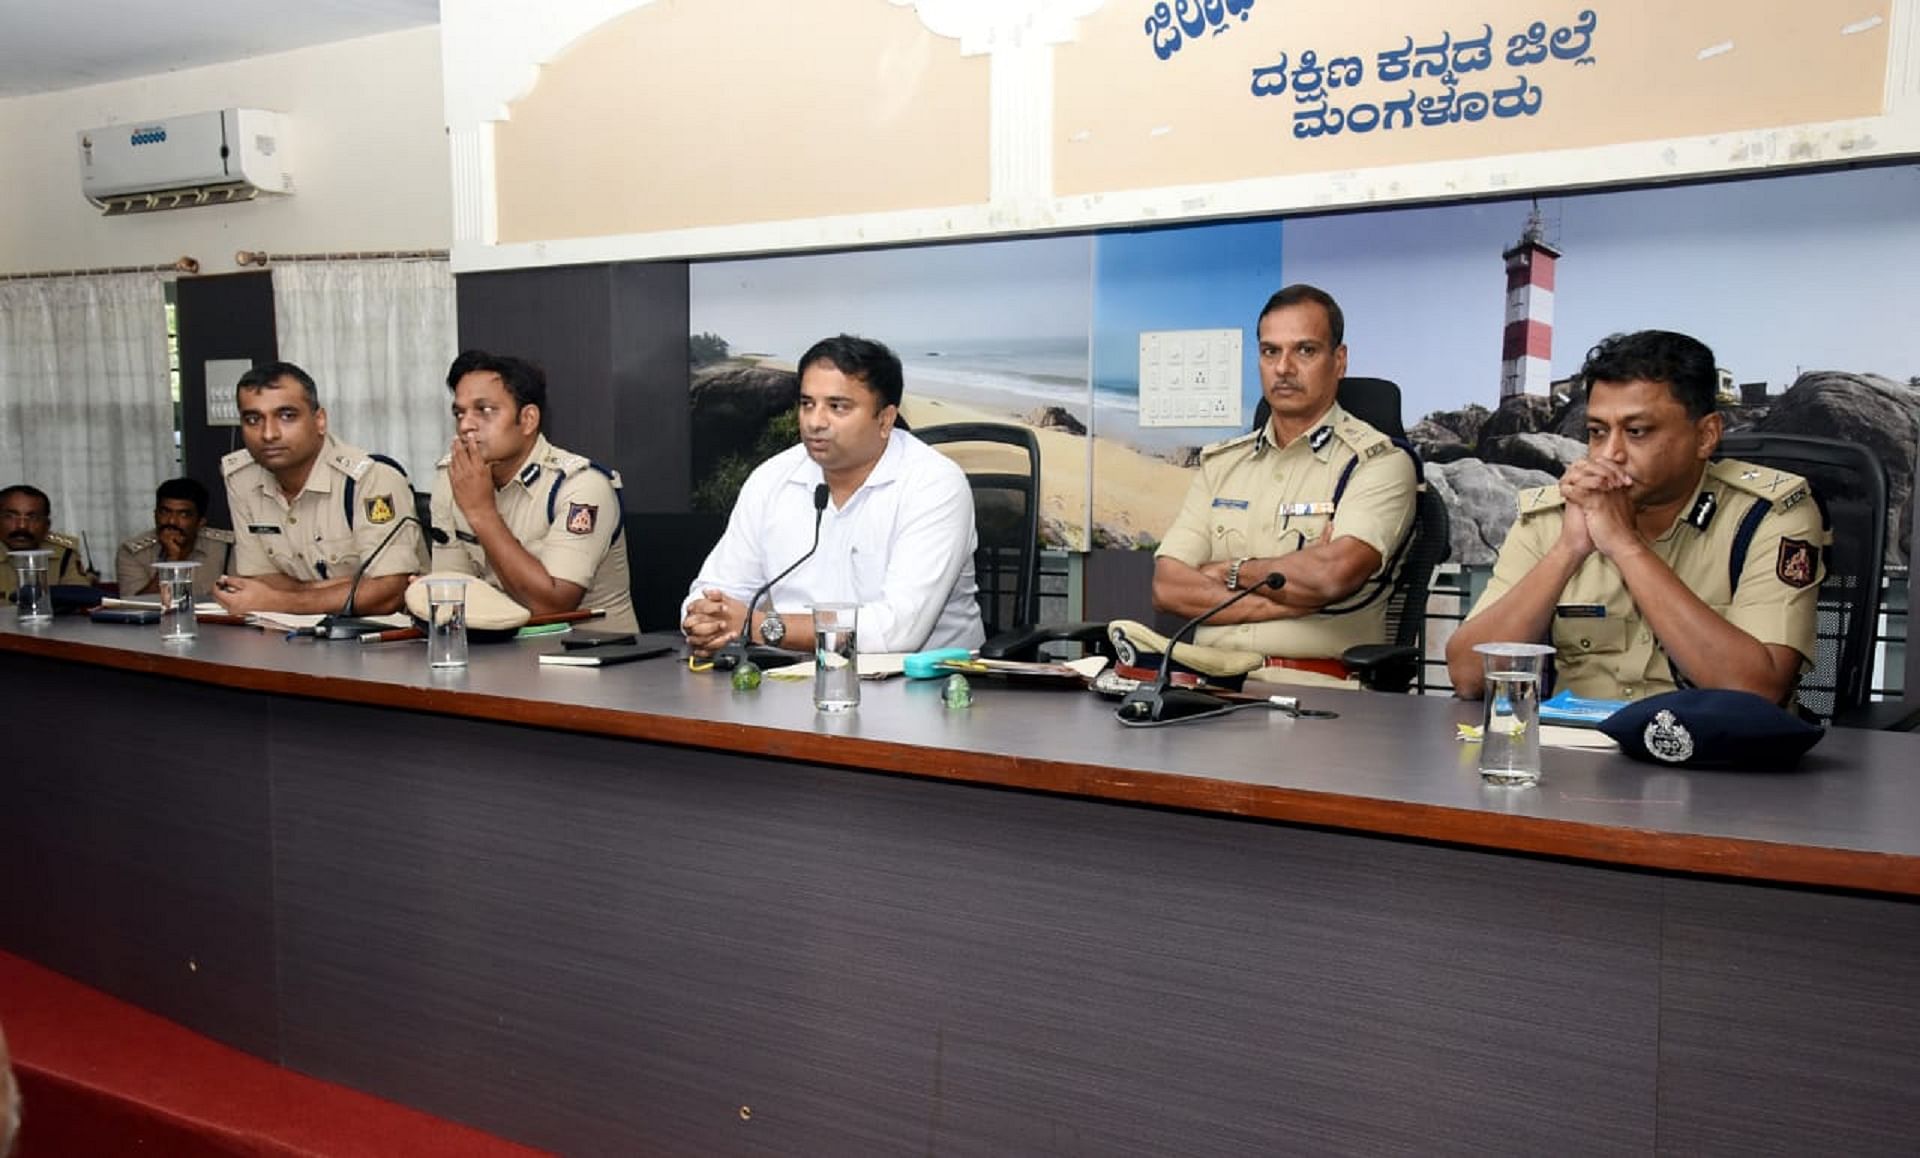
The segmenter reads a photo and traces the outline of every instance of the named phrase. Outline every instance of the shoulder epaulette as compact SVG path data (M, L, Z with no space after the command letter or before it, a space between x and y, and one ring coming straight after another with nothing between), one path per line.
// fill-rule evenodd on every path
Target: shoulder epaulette
M250 464L254 462L251 452L243 448L229 453L222 457L220 464L220 469L223 476L230 476Z
M1343 416L1334 426L1335 435L1361 459L1369 459L1394 449L1392 440L1376 428L1349 414Z
M328 459L329 464L344 475L356 481L362 478L372 466L375 460L372 456L358 453L342 451L333 455Z
M63 548L69 550L79 550L80 543L77 537L63 532L49 531L45 536L43 545Z
M157 542L157 532L149 531L126 540L121 546L121 550L137 554L154 546Z
M1204 460L1230 449L1245 445L1259 438L1263 432L1259 429L1255 429L1225 440L1203 446L1199 452L1200 458Z
M1558 509L1564 506L1565 499L1557 484L1525 489L1519 491L1516 499L1519 517L1524 518L1536 513Z
M1811 495L1810 483L1801 475L1735 459L1723 459L1711 463L1707 469L1709 475L1726 486L1767 500L1776 509L1784 511L1796 506Z
M601 474L607 478L617 490L622 484L617 472L582 455L550 446L545 462L548 467L566 475L573 475L590 470Z
M231 544L235 542L235 536L232 530L214 527L202 527L200 535L213 541Z

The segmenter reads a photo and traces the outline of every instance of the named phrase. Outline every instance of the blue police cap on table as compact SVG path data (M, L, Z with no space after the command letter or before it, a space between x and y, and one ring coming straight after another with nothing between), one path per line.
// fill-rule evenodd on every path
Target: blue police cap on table
M1687 689L1654 696L1624 706L1598 725L1600 730L1617 741L1625 755L1650 762L1691 767L1738 769L1776 769L1790 766L1825 735L1825 728L1806 722L1755 693L1721 689Z

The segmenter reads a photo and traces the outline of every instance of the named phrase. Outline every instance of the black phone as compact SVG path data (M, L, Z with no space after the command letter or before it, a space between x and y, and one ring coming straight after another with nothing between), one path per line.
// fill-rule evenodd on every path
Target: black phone
M561 642L564 650L581 650L605 646L628 645L637 643L636 633L588 629L584 630L576 628L562 637Z
M134 607L119 607L115 608L97 608L89 613L93 622L132 624L157 624L160 620L162 611L158 608Z

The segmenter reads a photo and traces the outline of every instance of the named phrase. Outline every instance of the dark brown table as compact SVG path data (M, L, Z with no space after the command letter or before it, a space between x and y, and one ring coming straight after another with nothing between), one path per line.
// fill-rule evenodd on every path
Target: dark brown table
M1664 771L1604 753L1550 750L1538 789L1483 787L1453 730L1474 709L1442 700L1310 691L1335 722L1251 711L1207 724L1129 731L1094 696L977 683L973 709L945 711L936 684L871 684L855 717L816 718L804 682L742 694L663 659L601 671L539 667L555 638L476 648L467 672L430 677L420 643L359 646L209 626L187 650L168 650L150 629L61 621L36 635L0 627L0 661L33 753L0 773L0 879L20 883L0 919L0 944L263 1056L535 1144L581 1153L1061 1153L1914 1151L1920 1133L1920 763L1920 737L1836 730L1791 774Z

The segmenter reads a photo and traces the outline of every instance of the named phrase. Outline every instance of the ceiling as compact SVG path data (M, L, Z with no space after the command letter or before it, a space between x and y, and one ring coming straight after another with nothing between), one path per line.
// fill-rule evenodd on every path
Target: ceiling
M159 3L154 0L0 0L0 98L61 90L215 64L439 22L439 0L187 0L183 3Z

